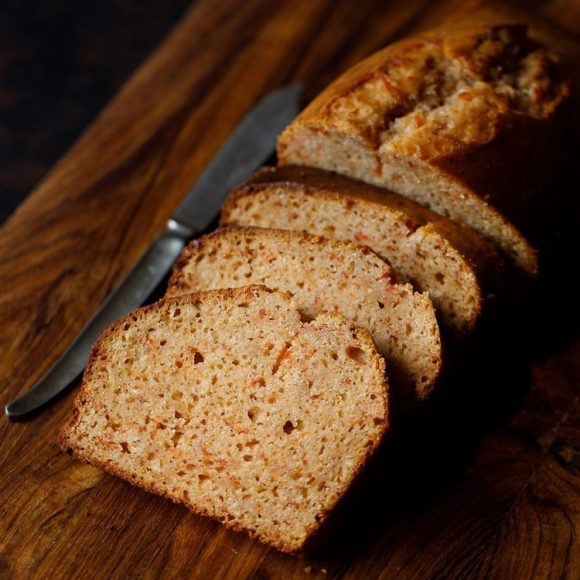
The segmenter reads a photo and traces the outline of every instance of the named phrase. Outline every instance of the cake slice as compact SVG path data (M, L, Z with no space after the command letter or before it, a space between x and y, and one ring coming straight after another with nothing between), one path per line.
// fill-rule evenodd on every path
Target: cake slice
M339 312L354 324L369 330L379 351L387 360L389 376L395 394L403 401L426 398L434 387L441 365L441 341L432 303L426 295L415 293L409 284L397 284L393 268L369 249L358 245L297 232L251 228L226 228L196 240L187 247L176 264L167 292L168 297L209 289L238 287L250 284L260 284L290 293L304 316L315 317L322 312Z
M557 57L528 37L526 26L508 25L489 28L475 27L446 27L418 34L391 45L348 70L317 97L279 137L278 158L281 165L305 165L338 172L385 188L410 198L434 211L470 227L492 241L522 270L530 275L536 274L538 267L536 252L523 235L526 200L540 190L558 167L562 125L569 94L569 83L564 79Z
M289 553L300 549L319 526L379 444L387 428L387 387L383 363L366 331L352 326L343 317L327 314L305 324L288 296L256 286L232 290L215 291L164 301L135 311L105 331L93 350L71 418L60 433L61 449L147 490L181 503L195 512L215 518L235 529L244 530L263 541Z
M255 173L246 183L233 190L222 210L221 225L250 226L296 230L366 245L389 261L399 276L419 290L428 293L445 328L457 339L463 338L473 331L487 298L501 288L505 273L504 260L493 245L470 229L445 218L401 196L337 174L306 167L287 166L264 168Z

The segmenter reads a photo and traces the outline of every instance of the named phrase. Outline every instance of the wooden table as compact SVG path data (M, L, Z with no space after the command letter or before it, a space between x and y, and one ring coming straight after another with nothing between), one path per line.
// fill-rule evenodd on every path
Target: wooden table
M327 540L313 555L297 558L278 552L61 454L54 442L58 430L71 409L75 388L30 420L18 423L0 422L0 578L124 577L274 578L307 577L396 578L580 578L580 442L578 310L574 278L577 254L561 250L578 241L557 217L546 225L545 270L530 307L518 324L489 320L470 348L457 356L460 362L446 392L402 422L328 533ZM538 12L527 15L471 1L298 0L283 2L260 0L200 0L0 231L0 391L2 404L28 389L55 360L157 232L244 112L268 91L292 81L306 82L308 100L344 68L389 42L414 30L467 14L491 21L526 19L576 66L580 63L580 7L576 1L556 0L538 3ZM570 189L563 202L576 200L576 190Z

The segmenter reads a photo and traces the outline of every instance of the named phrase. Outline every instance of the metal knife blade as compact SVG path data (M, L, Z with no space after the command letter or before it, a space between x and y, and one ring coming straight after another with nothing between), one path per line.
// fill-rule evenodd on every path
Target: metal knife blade
M301 89L300 85L291 85L272 93L260 101L239 124L186 196L168 223L166 231L154 239L149 247L123 281L108 297L85 327L74 340L56 363L27 393L6 405L5 412L10 419L21 418L36 410L58 395L81 373L86 364L94 342L103 328L143 303L167 273L185 245L187 239L204 231L216 217L222 204L230 189L244 179L267 160L274 153L276 137L298 113L298 102Z

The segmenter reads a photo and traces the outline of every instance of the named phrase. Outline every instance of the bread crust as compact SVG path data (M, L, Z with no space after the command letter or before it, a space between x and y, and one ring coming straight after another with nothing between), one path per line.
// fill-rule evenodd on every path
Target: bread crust
M300 157L300 142L308 134L346 139L365 150L374 169L357 176L377 185L385 185L385 160L417 174L420 180L437 182L444 200L431 198L417 201L460 222L461 212L454 213L454 206L465 208L465 200L481 214L476 223L467 224L488 236L492 224L510 241L502 247L527 273L536 274L538 266L536 252L517 228L522 227L521 210L527 198L540 190L557 165L560 124L569 95L569 83L561 76L558 57L528 38L526 25L486 27L441 28L419 34L388 46L347 71L318 96L284 132L278 140L278 156L281 164L309 165L309 159ZM406 195L405 191L391 181L394 190Z

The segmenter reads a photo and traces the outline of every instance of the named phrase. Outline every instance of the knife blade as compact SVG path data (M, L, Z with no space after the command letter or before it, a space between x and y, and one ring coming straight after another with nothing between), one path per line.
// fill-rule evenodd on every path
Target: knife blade
M6 405L5 412L10 419L21 418L40 408L64 390L84 369L94 343L103 328L142 304L168 272L189 238L202 233L214 220L230 189L248 177L250 173L262 165L274 152L276 137L298 113L298 102L301 89L300 85L290 85L263 98L243 119L194 185L168 221L164 232L153 240L148 248L118 287L110 294L89 322L69 346L53 367L25 394Z

